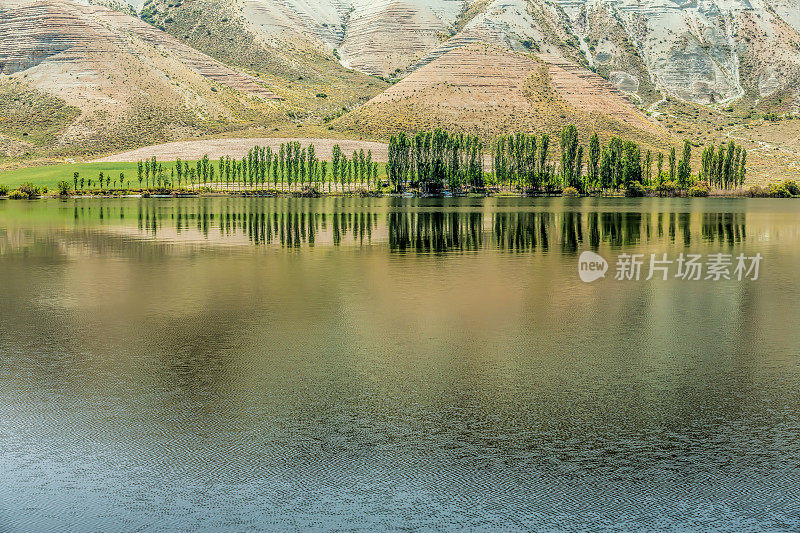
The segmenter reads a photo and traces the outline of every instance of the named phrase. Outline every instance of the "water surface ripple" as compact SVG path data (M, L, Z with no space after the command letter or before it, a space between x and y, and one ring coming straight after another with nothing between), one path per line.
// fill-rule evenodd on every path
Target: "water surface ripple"
M800 297L800 204L792 200L560 199L247 199L209 198L0 202L0 530L12 532L84 531L309 530L658 530L797 531L800 527L800 336L797 325ZM763 255L759 281L614 281L613 260L622 253ZM577 278L578 255L589 249L613 262L607 278L587 285Z

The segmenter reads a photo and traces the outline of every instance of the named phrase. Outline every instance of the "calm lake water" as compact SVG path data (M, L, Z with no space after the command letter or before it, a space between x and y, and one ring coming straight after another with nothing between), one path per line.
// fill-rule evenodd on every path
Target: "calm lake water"
M467 529L480 530L581 529L799 530L800 521L800 202L791 200L337 199L146 199L0 202L0 531L303 530ZM675 278L676 269L647 281L651 254L675 260L683 253L703 255L762 256L758 279L691 281ZM583 284L578 275L578 257L590 249L609 261L605 279ZM645 254L640 280L614 280L620 254Z

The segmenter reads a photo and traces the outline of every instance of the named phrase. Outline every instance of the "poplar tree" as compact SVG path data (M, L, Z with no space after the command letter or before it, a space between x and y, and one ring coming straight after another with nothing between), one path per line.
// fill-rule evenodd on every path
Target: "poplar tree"
M539 151L539 168L540 182L544 183L549 180L547 164L549 144L550 144L550 138L549 134L545 134L542 136L541 145Z
M592 186L596 185L599 180L599 168L601 153L601 148L598 135L595 132L590 139L588 158L588 181Z
M614 166L612 153L610 147L605 147L602 151L601 159L599 169L599 186L604 192L614 187L613 178Z
M337 143L333 148L332 152L331 173L332 173L331 177L334 184L336 184L339 182L341 159L342 154L340 146ZM390 140L389 157L392 158L392 144Z
M642 176L641 161L641 154L639 146L634 141L627 141L624 146L622 186L627 189L636 182L641 183Z
M562 130L561 139L561 169L564 187L574 187L577 185L575 177L575 161L577 156L578 142L578 136L576 126L570 125Z
M687 139L684 143L683 155L678 166L678 186L683 189L688 189L691 185L691 145Z
M574 170L574 179L575 183L579 185L579 190L584 193L586 189L586 185L583 179L584 150L584 146L579 144L576 156Z
M740 166L738 170L738 183L740 188L743 187L745 181L746 175L746 167L747 151L743 149L742 152L742 156L740 160Z
M669 175L670 181L675 181L676 177L676 151L675 147L672 147L670 152L669 159Z

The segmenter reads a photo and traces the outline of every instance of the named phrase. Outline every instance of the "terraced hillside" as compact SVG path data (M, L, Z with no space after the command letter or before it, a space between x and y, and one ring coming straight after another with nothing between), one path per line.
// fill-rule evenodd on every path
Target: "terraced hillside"
M277 84L275 79L225 65L139 18L100 6L82 4L66 0L2 0L0 14L0 107L20 104L20 94L30 110L25 121L11 120L11 114L0 120L0 157L47 157L100 152L201 135L286 127L302 120L316 106L321 107L316 122L334 110L368 100L383 88L382 82L351 72L345 85L358 88L322 94L319 84ZM54 129L48 110L61 117L70 116Z
M652 145L689 138L698 145L725 141L743 125L769 117L800 115L800 0L660 0L648 3L637 0L123 0L90 0L114 6L114 10L76 0L0 0L0 109L8 110L0 120L0 162L49 156L84 155L196 137L331 136L381 140L397 129L415 130L439 126L491 135L516 128L558 131L563 124L576 122L587 132L642 134Z
M241 127L256 117L280 117L276 102L279 98L269 87L250 76L233 70L185 45L136 18L98 6L81 5L60 0L18 1L10 3L6 0L0 13L0 70L4 76L0 79L1 95L20 106L29 105L32 115L42 114L42 120L0 124L0 133L9 138L54 143L56 152L78 152L136 145L144 142L210 132L220 132ZM53 132L45 118L67 107L76 111ZM47 130L49 135L40 139L42 130Z
M287 80L330 81L330 94L346 90L348 76L341 65L374 75L401 78L458 47L480 42L560 57L600 73L644 110L668 96L707 105L743 100L747 105L790 112L800 111L800 0L706 0L702 2L618 0L314 0L195 0L191 1L147 0L141 7L141 16L192 46L226 63L259 72L279 86ZM299 97L295 102L298 107L313 107L313 101ZM316 115L336 115L340 106L332 106ZM350 94L361 98L369 89Z
M536 55L518 53L493 45L473 44L455 49L419 69L365 105L335 122L334 126L337 130L368 132L385 137L400 130L411 131L440 127L474 133L489 137L497 133L519 131L536 131L557 134L564 125L575 122L584 135L596 130L604 135L617 134L639 137L653 145L661 145L667 142L669 135L658 123L650 120L610 84L599 76L560 57L546 54Z
M4 45L0 53L0 72L10 75L39 66L43 63L78 63L95 66L97 70L105 69L105 57L138 53L134 39L170 55L195 73L226 87L251 95L267 99L281 99L268 88L250 76L235 71L185 45L138 19L102 7L77 5L59 1L35 1L30 3L20 2L16 9L4 10L0 16L0 40Z
M701 2L618 0L354 0L247 0L241 3L230 0L199 0L176 3L169 0L147 0L143 13L175 35L184 35L205 52L220 58L218 47L196 34L218 31L219 24L239 24L257 49L265 47L283 58L274 62L290 64L293 50L311 50L320 57L337 57L341 64L370 74L401 78L458 47L481 41L519 51L530 51L560 56L599 73L645 108L660 100L664 94L695 103L714 104L747 96L750 102L767 106L775 102L763 100L775 94L796 103L795 91L800 80L800 32L800 0L705 0ZM223 21L213 19L210 13L224 13Z
M338 0L308 2L291 0L251 0L240 2L225 0L194 0L190 2L175 2L164 0L146 0L139 17L166 31L180 41L228 65L250 73L269 84L282 88L287 110L295 121L318 123L327 117L334 117L369 100L388 85L383 81L343 66L333 51L344 28L342 20L350 10Z
M387 0L356 3L349 16L345 34L339 50L344 64L363 71L386 76L401 76L408 66L451 36L451 32L462 3L458 1L419 1L399 2Z

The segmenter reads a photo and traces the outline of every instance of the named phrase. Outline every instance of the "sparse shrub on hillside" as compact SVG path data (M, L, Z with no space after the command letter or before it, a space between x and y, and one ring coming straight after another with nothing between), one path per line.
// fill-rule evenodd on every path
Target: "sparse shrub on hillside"
M50 142L80 114L79 109L67 105L65 101L58 98L31 88L19 82L0 83L0 134L6 134L12 137L23 138L28 142L41 145Z

